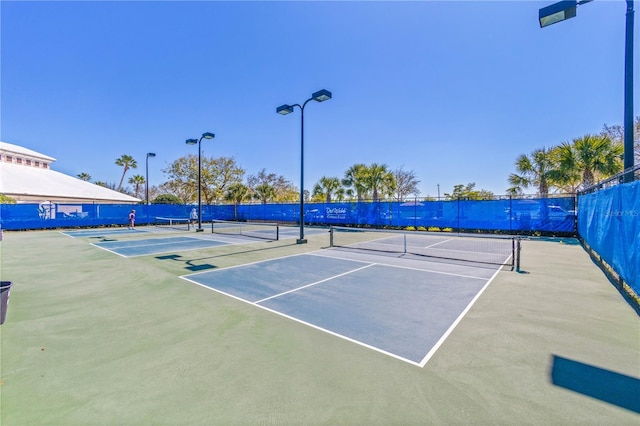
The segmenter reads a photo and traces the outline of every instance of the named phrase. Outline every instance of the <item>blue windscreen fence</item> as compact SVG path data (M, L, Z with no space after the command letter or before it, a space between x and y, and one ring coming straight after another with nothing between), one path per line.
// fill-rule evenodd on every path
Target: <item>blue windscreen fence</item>
M480 200L466 200L428 201L414 200L402 202L378 201L319 203L305 203L304 219L306 223L313 225L350 225L380 227L409 227L430 229L434 228L471 231L529 233L538 232L564 234L573 234L576 230L575 197L570 197L555 198ZM6 230L109 226L127 225L130 209L136 209L136 223L142 225L155 223L157 217L181 219L189 218L194 205L88 204L43 203L39 204L0 204L0 226ZM206 222L214 219L290 223L300 223L300 207L298 203L274 204L202 205L202 220Z
M632 288L636 295L640 295L640 180L610 187L597 192L578 196L578 233L585 243L594 251Z

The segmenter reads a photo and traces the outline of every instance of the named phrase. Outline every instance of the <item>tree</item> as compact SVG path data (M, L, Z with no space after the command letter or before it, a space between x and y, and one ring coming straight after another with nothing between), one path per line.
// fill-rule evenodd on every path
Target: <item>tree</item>
M342 183L347 189L347 195L351 197L356 196L358 201L362 201L367 195L367 181L366 183L367 175L367 166L360 163L352 166L346 171Z
M229 185L226 192L225 197L226 201L232 201L234 205L234 217L238 218L237 217L237 213L238 205L240 204L250 196L250 189L245 185L241 183L237 182Z
M326 177L324 176L320 178L319 182L315 184L313 191L312 199L317 199L323 201L327 203L331 203L331 199L333 195L337 195L338 190L341 189L341 183L339 178L333 177Z
M211 204L223 200L225 196L228 187L233 184L241 183L246 171L238 165L233 157L211 157L203 159L202 166L202 178L203 188L202 193L205 204Z
M8 196L3 194L0 194L0 204L16 204L16 200L11 197Z
M413 170L409 171L403 170L403 167L398 168L393 173L395 180L396 185L395 192L396 199L400 202L404 201L405 197L411 194L418 196L420 192L417 185L421 182L417 178L415 173Z
M452 200L458 199L479 200L490 200L495 198L494 194L490 191L484 190L474 190L476 183L470 183L465 186L461 184L454 186L454 191L450 194L445 192L445 199Z
M601 134L607 136L615 143L619 143L624 145L624 127L620 125L615 125L609 126L606 124L604 124ZM633 136L634 144L634 164L640 164L640 116L636 116L634 122L633 130L634 134Z
M388 167L384 164L372 163L366 170L366 176L365 181L367 185L367 191L372 192L373 201L379 201L380 196L384 197L392 195L396 187L395 179L393 173L389 171Z
M148 190L149 192L149 200L151 200L155 198L165 192L160 189L159 186L152 185L154 186L149 186Z
M161 171L167 176L167 181L159 186L166 192L177 196L185 203L192 203L197 200L198 188L198 156L193 154L189 154L175 160Z
M224 157L202 157L201 162L201 194L204 204L211 204L224 198L225 190L230 184L241 182L244 170L236 164L235 159ZM190 154L176 160L166 168L162 170L169 180L162 185L168 192L176 194L187 203L196 202L198 194L198 155Z
M135 197L139 199L140 186L145 184L146 182L145 177L141 175L133 175L128 181L128 183L134 185Z
M109 183L102 181L97 181L93 183L95 184L109 189L115 190L116 188L115 183Z
M519 187L514 186L507 189L506 194L512 197L520 197L524 195L522 189Z
M137 163L135 159L131 156L127 155L122 155L120 158L116 159L115 164L123 168L123 173L117 190L120 191L122 188L122 184L124 180L126 172L130 169L134 169L137 168Z
M264 183L259 185L254 188L254 197L259 200L264 204L274 199L276 195L275 189L271 185Z
M184 186L177 183L173 181L169 181L161 184L157 187L155 192L156 196L164 194L169 194L173 195L182 201L180 204L186 204L188 200L192 200L191 192L187 192ZM150 198L153 199L154 198L150 193Z
M527 188L534 185L537 188L539 197L547 197L549 193L549 188L555 167L554 160L551 150L546 148L536 149L530 156L524 154L519 156L516 160L516 169L520 174L511 174L508 179L509 183L515 188Z
M87 173L83 172L77 175L77 176L80 180L85 181L90 181L92 177Z
M554 150L557 160L557 170L552 173L553 180L560 184L572 184L574 191L580 187L585 188L591 186L597 181L611 176L622 171L623 167L621 158L624 149L621 143L614 143L609 136L603 134L599 135L587 135L574 139L572 143L564 142Z
M176 204L180 205L185 203L180 199L180 198L173 194L162 194L154 198L151 202L151 204Z
M299 200L299 192L292 183L283 176L268 172L263 168L256 174L249 175L247 179L247 185L253 192L257 191L259 186L264 185L270 186L274 193L268 198L274 201L282 202Z

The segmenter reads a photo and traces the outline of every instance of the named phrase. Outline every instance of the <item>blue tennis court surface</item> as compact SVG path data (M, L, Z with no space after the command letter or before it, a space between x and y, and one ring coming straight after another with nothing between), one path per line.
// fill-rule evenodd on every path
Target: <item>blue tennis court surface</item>
M421 261L422 268L400 266L370 261L348 259L317 254L304 254L184 276L187 280L330 333L413 364L422 367L496 274L496 270L478 269L476 275L472 274L473 268L462 267L461 273L446 272L433 263Z
M68 236L75 237L73 238L88 237L115 236L120 235L133 234L147 232L147 231L139 229L115 228L117 229L92 229L88 230L68 231L63 231L62 233Z
M214 240L191 237L171 237L167 238L154 238L137 240L109 241L93 243L93 245L126 257L147 255L171 252L208 248L228 244L228 243Z

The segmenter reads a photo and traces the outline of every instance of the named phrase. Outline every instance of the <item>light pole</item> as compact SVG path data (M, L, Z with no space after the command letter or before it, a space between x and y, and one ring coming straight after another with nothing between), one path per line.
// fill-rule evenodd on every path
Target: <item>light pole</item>
M146 189L145 187L146 204L148 207L149 203L149 187L148 180L149 182L148 171L149 167L148 166L148 162L150 157L152 158L156 156L156 154L154 153L147 153L146 156L146 176L145 181Z
M202 139L212 139L216 136L212 133L206 132L198 139L187 139L185 144L193 145L198 144L198 227L195 232L203 232L202 223L202 210L201 187L201 143Z
M633 113L633 50L634 16L633 0L626 0L625 56L624 104L624 175L623 182L629 182L633 180L633 174L631 170L634 166L633 122L634 118ZM589 2L593 0L584 0L580 1L572 0L558 2L539 10L539 22L541 28L551 25L576 16L576 7Z
M327 90L323 89L315 93L301 105L297 104L289 105L287 104L279 106L276 110L277 114L286 115L292 113L295 106L301 108L301 159L300 163L301 167L300 178L300 237L296 240L297 244L303 244L308 241L304 238L304 109L308 102L312 100L319 102L323 102L332 98L332 94Z

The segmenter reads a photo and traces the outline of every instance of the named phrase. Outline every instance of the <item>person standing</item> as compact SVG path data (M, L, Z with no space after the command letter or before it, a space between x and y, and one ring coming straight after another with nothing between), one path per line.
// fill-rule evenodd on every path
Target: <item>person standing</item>
M129 214L128 218L129 220L129 229L134 229L135 225L135 209L133 209Z
M196 222L198 218L198 214L196 208L193 208L190 214L191 224L195 226Z

